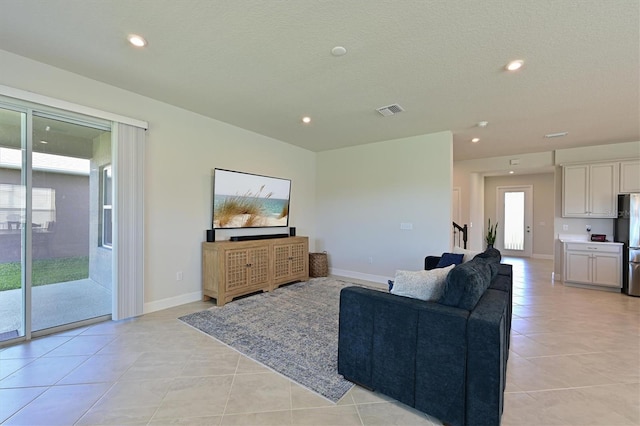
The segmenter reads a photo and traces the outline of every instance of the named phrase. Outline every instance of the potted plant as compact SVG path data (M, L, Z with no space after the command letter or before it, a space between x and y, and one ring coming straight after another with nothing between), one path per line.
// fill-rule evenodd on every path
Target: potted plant
M485 239L487 244L487 248L492 248L494 245L496 239L498 223L496 222L492 227L491 222L491 221L489 218L487 233Z

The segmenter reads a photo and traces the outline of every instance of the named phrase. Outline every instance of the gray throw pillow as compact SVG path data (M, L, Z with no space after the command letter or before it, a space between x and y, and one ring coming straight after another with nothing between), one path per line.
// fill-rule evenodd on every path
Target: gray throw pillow
M427 301L436 301L441 297L445 283L447 275L455 266L454 264L444 268L438 268L430 270L410 271L400 270L396 271L394 282L390 292L396 295L414 298Z
M470 311L474 308L477 303L491 283L492 277L492 269L486 260L482 258L475 258L470 261L457 266L449 273L446 280L442 297L439 299L439 303L444 305L458 307Z

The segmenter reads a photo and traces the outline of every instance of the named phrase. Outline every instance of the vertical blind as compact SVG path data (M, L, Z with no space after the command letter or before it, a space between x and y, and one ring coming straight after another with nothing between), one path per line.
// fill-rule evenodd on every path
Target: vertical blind
M121 123L114 123L112 130L114 144L113 155L114 160L113 171L113 183L115 190L115 197L113 209L113 240L114 254L113 271L115 296L113 300L112 317L116 320L142 315L144 306L144 159L145 129Z

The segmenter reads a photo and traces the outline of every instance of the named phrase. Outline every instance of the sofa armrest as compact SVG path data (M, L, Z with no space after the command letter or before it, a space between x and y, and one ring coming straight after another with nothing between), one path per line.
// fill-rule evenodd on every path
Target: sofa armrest
M466 416L465 425L475 425L500 424L501 415L503 410L504 392L506 377L507 348L505 339L508 298L507 293L497 290L487 289L469 317L468 332L468 358L467 363Z
M425 258L424 265L424 269L426 270L430 270L436 268L437 265L441 258L440 256L426 256Z
M508 294L508 301L506 323L506 337L507 347L510 347L510 335L512 319L513 280L512 273L512 265L508 264L500 264L498 275L493 279L489 288L492 289L502 291Z

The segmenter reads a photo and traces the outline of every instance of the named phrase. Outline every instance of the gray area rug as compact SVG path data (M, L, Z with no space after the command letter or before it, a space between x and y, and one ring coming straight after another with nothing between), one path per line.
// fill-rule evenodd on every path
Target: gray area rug
M222 307L215 307L179 318L184 322L210 335L244 354L332 401L337 402L353 385L337 373L339 294L341 289L355 284L330 278L315 278L308 281L289 285L268 293L261 293L231 302Z

